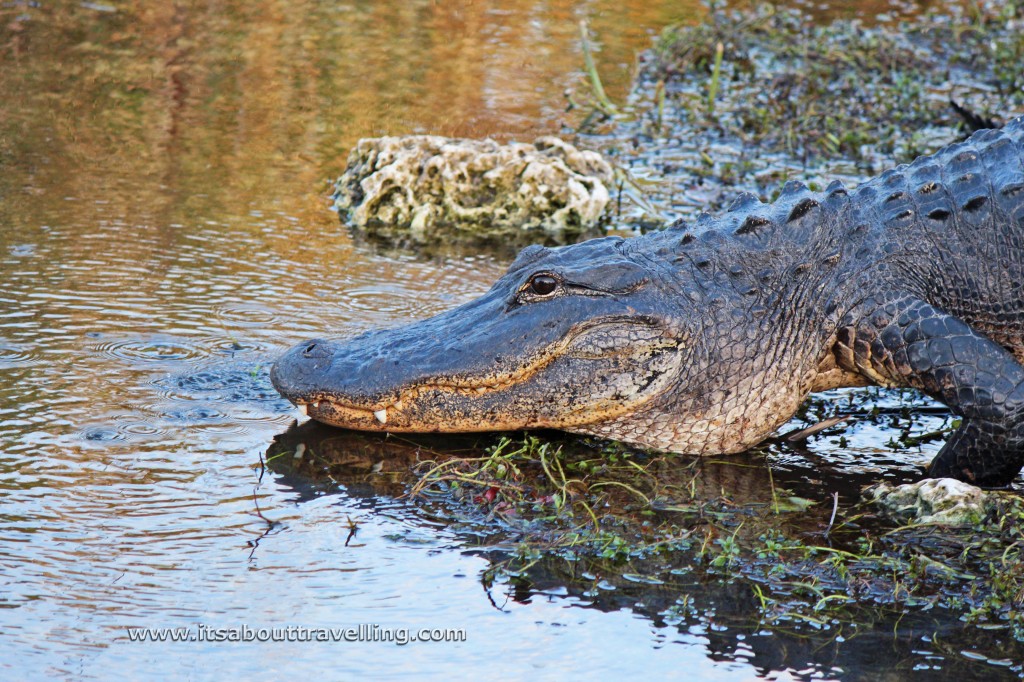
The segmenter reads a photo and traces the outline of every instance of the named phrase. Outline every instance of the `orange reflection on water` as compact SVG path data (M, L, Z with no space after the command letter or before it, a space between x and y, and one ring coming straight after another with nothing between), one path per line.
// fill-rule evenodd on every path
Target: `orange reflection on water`
M694 19L697 3L539 1L442 3L428 1L337 4L276 1L160 4L135 1L97 10L95 5L16 7L0 16L0 46L5 64L0 73L0 95L9 105L0 110L0 132L9 171L1 181L13 193L31 193L44 204L63 200L68 193L82 200L103 194L105 209L83 209L136 222L183 222L198 215L245 216L250 207L268 205L313 224L323 224L325 180L341 172L348 150L359 137L420 132L459 136L531 139L537 133L557 131L566 117L563 91L580 80L579 20L588 19L600 50L596 57L611 96L621 98L628 87L635 53L649 45L651 31L672 21ZM45 208L34 202L29 214Z

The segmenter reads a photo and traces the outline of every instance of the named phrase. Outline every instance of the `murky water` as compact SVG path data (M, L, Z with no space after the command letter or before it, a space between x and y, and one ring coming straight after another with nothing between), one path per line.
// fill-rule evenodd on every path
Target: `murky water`
M697 3L580 1L476 3L394 2L42 3L17 1L0 3L0 605L0 668L5 679L178 677L279 679L286 676L450 677L468 672L501 677L628 674L640 668L659 676L723 679L839 674L835 649L780 654L766 635L703 615L692 622L666 616L676 596L640 588L598 595L576 593L553 571L548 585L484 587L480 575L493 563L479 536L436 520L376 473L333 485L292 467L261 468L261 457L298 414L269 387L267 366L281 350L300 339L327 333L340 335L433 314L481 293L504 268L501 258L460 256L441 261L378 253L352 240L326 206L327 183L343 168L346 149L361 136L420 132L522 139L559 130L566 106L561 92L579 80L578 21L586 18L601 44L600 66L613 97L627 89L634 55L661 26L701 15ZM455 643L131 642L129 627L356 627L362 623L395 629L461 628L468 640ZM925 451L914 461L886 462L879 470L908 472L929 458ZM721 614L750 597L717 594Z

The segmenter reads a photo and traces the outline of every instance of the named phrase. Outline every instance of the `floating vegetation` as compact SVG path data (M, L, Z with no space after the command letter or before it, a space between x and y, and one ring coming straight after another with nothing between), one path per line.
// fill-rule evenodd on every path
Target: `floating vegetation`
M838 20L821 26L800 11L765 5L741 11L712 6L703 23L666 28L651 51L642 55L630 100L600 127L591 116L580 130L591 145L603 150L640 178L655 211L638 206L619 215L624 224L645 228L681 217L690 219L703 210L722 210L740 191L754 191L770 202L788 179L801 179L817 189L838 178L853 184L895 164L907 162L964 136L972 126L1002 122L1024 110L1024 4L987 0L869 26L858 20ZM592 107L608 110L591 94Z

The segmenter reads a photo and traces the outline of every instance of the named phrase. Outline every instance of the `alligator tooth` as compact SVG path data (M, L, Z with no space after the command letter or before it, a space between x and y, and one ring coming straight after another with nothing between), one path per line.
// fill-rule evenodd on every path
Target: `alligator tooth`
M402 400L398 400L391 406L396 409L401 410L403 406Z
M387 420L387 412L386 407L385 409L377 410L373 412L374 415L378 421L382 424L386 424Z
M308 416L308 409L307 404L301 404L295 405L298 409L303 415Z

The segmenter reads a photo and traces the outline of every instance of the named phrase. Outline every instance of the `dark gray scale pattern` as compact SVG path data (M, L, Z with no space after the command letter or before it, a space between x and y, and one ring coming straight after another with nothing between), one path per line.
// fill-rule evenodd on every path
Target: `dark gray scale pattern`
M756 375L759 356L778 368L774 378L792 383L830 352L841 369L882 385L914 387L944 402L964 417L963 424L932 464L929 475L951 476L987 485L1003 485L1016 476L1024 462L1024 272L1024 126L1019 119L1000 131L987 131L906 166L895 168L851 191L835 182L819 196L799 183L788 183L776 203L766 206L751 195L739 198L722 218L701 217L694 229L702 237L685 261L698 267L675 275L717 295L713 300L732 311L727 333L705 327L711 365L728 374ZM755 409L770 402L755 385L750 395ZM738 339L745 313L748 329L761 330L752 340ZM700 382L704 391L722 391L713 380Z

